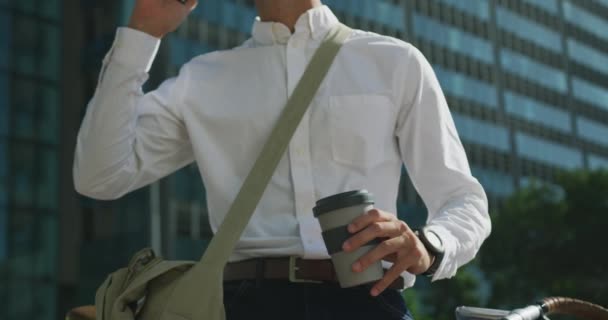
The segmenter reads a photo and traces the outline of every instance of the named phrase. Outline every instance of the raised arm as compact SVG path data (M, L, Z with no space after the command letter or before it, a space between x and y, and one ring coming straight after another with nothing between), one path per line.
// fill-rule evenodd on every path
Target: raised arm
M160 37L176 28L196 3L192 0L184 5L175 0L138 0L131 19L130 28L119 28L113 46L104 60L95 94L89 103L78 135L73 172L75 187L78 192L89 197L106 200L118 198L129 192L152 182L194 161L187 133L180 114L181 99L186 89L188 75L185 67L178 77L165 81L157 90L144 95L141 87L148 77L148 73L160 43Z

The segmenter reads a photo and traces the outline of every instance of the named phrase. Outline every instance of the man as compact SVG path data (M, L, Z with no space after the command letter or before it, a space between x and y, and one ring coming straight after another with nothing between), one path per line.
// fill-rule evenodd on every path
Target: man
M453 276L458 268L472 259L491 230L485 193L477 180L473 178L444 97L430 65L416 48L397 39L357 30L346 41L304 117L231 258L231 265L246 268L242 261L257 258L256 279L225 282L225 303L228 319L400 319L410 317L397 286L413 286L415 275L427 273L435 280ZM252 37L238 48L199 56L183 66L178 76L163 83L157 90L144 95L140 92L162 36L174 30L196 5L196 0L137 0L128 28L119 28L114 44L104 61L97 90L89 106L79 134L74 167L75 186L80 193L97 199L116 199L196 160L207 190L211 226L215 232L306 67L328 30L339 22L330 9L316 0L255 0L259 16L253 24ZM266 258L297 256L299 268L309 270L309 280L315 280L329 256L320 234L320 228L312 213L316 199L355 189L368 189L375 197L377 210L371 210L348 226L353 236L342 245L349 252L378 237L383 243L352 266L357 273L379 260L391 261L383 279L373 285L342 289L334 282L314 283L293 283L286 279L267 279L274 260ZM402 163L405 167L430 212L424 234L416 234L407 224L396 217L396 200ZM288 275L286 268L274 273Z

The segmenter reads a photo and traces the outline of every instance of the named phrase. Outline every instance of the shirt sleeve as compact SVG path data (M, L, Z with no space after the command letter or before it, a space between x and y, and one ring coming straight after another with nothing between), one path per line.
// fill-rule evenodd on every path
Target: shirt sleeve
M404 63L406 69L401 71L402 103L398 118L396 130L401 156L412 182L428 209L427 226L439 235L445 247L445 256L434 276L432 281L454 276L458 268L474 258L483 242L490 234L491 224L488 212L488 202L484 190L478 181L472 176L465 152L457 132L445 98L432 68L421 52L410 45L408 55Z
M105 200L116 199L131 191L144 186L192 162L193 154L184 123L178 108L181 101L186 81L185 66L178 77L167 80L156 90L144 95L141 87L148 77L148 72L159 48L160 40L142 32L127 28L119 28L113 45L104 60L95 93L88 105L84 119L78 134L73 170L75 188L79 193L93 198Z

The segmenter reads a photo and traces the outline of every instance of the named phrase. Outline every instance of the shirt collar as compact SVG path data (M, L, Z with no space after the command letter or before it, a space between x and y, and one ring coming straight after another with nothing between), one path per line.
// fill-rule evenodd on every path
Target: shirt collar
M329 8L325 4L314 8L310 9L301 15L296 22L294 34L304 34L311 37L314 40L318 40L333 26L339 22L337 18ZM262 22L258 15L253 24L252 31L252 35L255 42L262 45L285 44L287 43L292 34L288 27L281 23L277 22Z

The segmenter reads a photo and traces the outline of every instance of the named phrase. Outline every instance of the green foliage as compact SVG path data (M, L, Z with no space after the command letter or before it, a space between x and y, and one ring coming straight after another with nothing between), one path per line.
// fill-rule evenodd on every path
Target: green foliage
M515 308L530 303L541 297L561 295L582 299L608 306L608 237L608 171L583 172L578 171L561 174L558 178L556 186L534 185L515 194L507 200L502 208L493 214L493 232L480 251L481 267L491 283L492 289L488 306L495 307Z
M480 298L479 285L480 280L474 271L475 266L471 265L460 270L455 277L448 280L443 280L431 283L427 278L418 277L415 290L405 290L404 296L413 315L415 320L455 320L454 314L456 307L463 305L472 306L478 306L481 302Z

